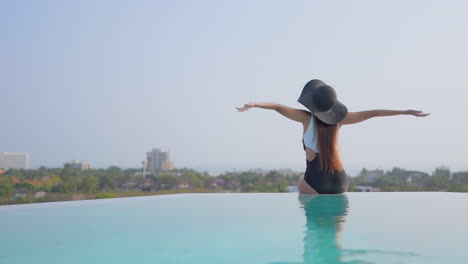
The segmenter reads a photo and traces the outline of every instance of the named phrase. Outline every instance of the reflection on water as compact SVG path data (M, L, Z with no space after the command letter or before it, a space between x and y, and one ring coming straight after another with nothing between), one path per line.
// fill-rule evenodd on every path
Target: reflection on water
M343 227L348 210L348 200L346 195L299 195L299 200L304 209L306 217L306 228L304 236L304 263L344 263L340 261L342 252L339 241L339 237Z
M380 254L397 256L415 256L415 254L410 252L400 252L380 250L364 249L343 249L340 243L340 235L343 231L344 225L349 208L349 203L346 195L304 195L300 194L298 197L301 206L304 210L306 218L306 229L304 232L304 245L303 262L299 263L328 264L336 263L357 264L376 263L362 260L351 260L350 258ZM297 262L269 262L275 264L287 263L292 264Z

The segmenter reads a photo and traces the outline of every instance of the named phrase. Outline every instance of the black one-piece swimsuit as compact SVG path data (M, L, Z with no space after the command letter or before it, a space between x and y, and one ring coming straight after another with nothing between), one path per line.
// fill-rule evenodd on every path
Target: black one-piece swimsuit
M320 194L340 194L346 192L349 186L348 177L345 171L337 171L331 174L326 172L322 171L320 167L320 163L319 159L320 157L319 153L316 153L316 157L310 161L306 159L306 169L304 179L310 186ZM305 144L304 149L305 151Z

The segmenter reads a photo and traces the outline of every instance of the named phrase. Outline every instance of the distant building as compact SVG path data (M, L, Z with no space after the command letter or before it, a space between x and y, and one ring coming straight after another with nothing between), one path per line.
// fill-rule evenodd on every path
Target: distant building
M152 179L148 178L147 178L145 179L144 179L142 184L140 186L141 190L146 191L150 191L155 189L155 183Z
M72 162L65 163L64 167L66 167L68 166L73 169L83 170L87 170L91 169L91 164L89 163L79 161L75 160L70 161Z
M136 189L138 187L139 183L137 179L133 178L132 178L128 180L123 184L123 186L124 188L129 189Z
M381 189L377 187L367 186L363 186L357 185L359 186L355 186L356 191L359 192L379 192L380 190Z
M170 170L174 169L174 166L172 162L170 161L163 161L162 164L162 170L167 171L165 170Z
M13 194L13 200L17 200L23 197L27 197L29 192L28 191L28 190L23 188L19 188L15 190Z
M177 186L178 189L185 189L190 188L190 187L188 182L183 180L183 181L180 182Z
M153 151L147 153L146 159L146 170L149 172L172 170L174 167L173 163L170 160L169 156L169 152L158 148L155 148L151 150Z
M147 175L151 175L151 173L149 172L145 172L143 175L143 172L139 171L141 172L135 172L134 175L136 177L144 177L142 176L146 177Z
M39 191L34 194L34 198L42 198L46 197L47 193L44 191Z
M0 168L5 170L12 169L29 169L29 153L23 152L0 152Z
M218 178L214 181L218 184L216 185L223 186L224 186L225 182L226 181L222 178Z

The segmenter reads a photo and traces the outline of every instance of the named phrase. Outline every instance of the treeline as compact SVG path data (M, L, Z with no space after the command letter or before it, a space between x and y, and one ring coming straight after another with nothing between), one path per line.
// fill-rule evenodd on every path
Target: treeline
M424 172L411 170L406 170L399 168L394 168L385 172L377 170L370 171L365 169L364 168L354 180L353 189L355 186L362 185L370 186L381 189L379 191L438 191L461 192L468 192L468 171L452 173L448 167L442 166L437 168L430 174Z
M191 169L176 169L142 176L141 170L133 169L122 170L121 168L114 166L104 169L78 170L68 166L64 168L48 168L42 167L36 170L9 170L0 176L0 204L24 203L82 199L106 198L130 195L134 196L148 194L187 192L191 191L196 192L287 192L287 186L296 185L301 175L290 170L265 172L260 170L243 172L227 172L216 177L210 176L207 172L201 173Z
M286 170L273 170L269 171L255 170L240 172L226 172L215 177L210 175L206 172L201 173L191 169L178 169L150 174L143 177L141 171L136 169L124 169L114 166L104 169L79 170L68 167L62 168L48 168L42 167L36 170L9 170L0 176L0 204L24 203L118 197L187 192L287 192L287 186L296 186L303 173ZM363 169L357 177L352 177L348 191L358 191L360 186L371 186L377 191L441 191L468 192L468 171L452 173L447 167L440 167L430 174L424 172L394 168L388 171Z

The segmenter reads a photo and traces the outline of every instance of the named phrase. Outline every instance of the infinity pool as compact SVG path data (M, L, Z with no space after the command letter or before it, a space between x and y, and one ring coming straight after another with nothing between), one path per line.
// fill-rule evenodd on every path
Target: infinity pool
M39 264L66 263L165 263L365 263L468 263L468 193L348 193L344 195L300 196L296 193L214 194L183 194L143 197L5 206L0 206L0 263L10 264L33 263Z

